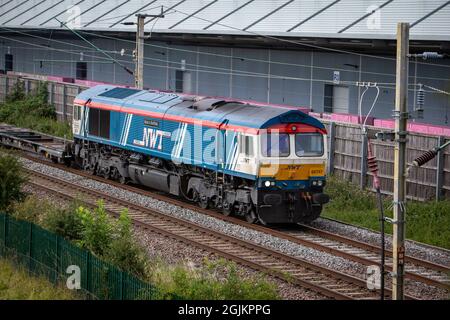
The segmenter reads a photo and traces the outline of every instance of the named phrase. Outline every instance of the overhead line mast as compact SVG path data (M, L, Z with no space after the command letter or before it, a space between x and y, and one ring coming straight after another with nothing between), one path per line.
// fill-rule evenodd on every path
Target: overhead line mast
M143 89L144 80L143 76L144 70L144 41L150 37L144 37L145 18L151 17L156 18L164 18L163 10L161 6L161 13L156 15L148 14L136 14L137 19L137 23L131 22L126 22L121 24L126 25L132 25L136 24L137 26L136 38L135 61L135 70L134 74L135 78L135 87L138 89Z
M394 300L404 300L404 288L405 226L405 213L406 209L405 205L406 187L406 155L408 107L408 75L409 33L409 23L397 23L397 49L396 94L394 115L395 119L395 135L394 164L394 181L393 226L393 258L392 291Z

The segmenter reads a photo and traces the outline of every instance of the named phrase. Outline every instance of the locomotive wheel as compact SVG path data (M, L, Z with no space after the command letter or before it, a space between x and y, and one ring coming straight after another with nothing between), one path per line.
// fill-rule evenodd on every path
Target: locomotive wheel
M210 205L209 199L205 197L200 197L200 199L198 201L198 205L203 209L208 209Z
M252 224L257 222L258 220L258 218L254 209L252 209L246 213L245 216L246 221Z
M105 179L109 179L110 177L111 171L109 167L107 167L103 169L103 176Z
M96 164L91 164L86 166L86 170L89 174L94 175L96 175L97 171L97 167Z
M228 216L232 215L233 213L233 204L227 204L223 206L222 211L223 215Z
M119 179L118 179L120 183L124 185L127 184L127 180L124 176L120 175Z

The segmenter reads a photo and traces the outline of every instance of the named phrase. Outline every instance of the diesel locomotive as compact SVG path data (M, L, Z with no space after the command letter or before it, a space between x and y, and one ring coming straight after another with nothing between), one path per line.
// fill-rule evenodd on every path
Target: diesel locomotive
M203 208L218 208L225 215L243 216L250 223L274 224L281 223L307 223L317 218L329 197L322 192L326 182L325 171L327 156L326 131L321 122L295 108L263 106L205 97L199 97L154 91L100 85L81 92L74 100L73 127L74 140L70 147L74 164L94 174L125 183L130 182L147 186L197 203Z

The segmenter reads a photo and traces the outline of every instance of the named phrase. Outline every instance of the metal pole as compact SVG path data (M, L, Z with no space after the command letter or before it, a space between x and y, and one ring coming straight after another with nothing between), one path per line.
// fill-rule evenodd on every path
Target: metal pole
M138 89L143 89L143 78L144 56L144 27L145 15L137 14L137 24L136 43L135 60L136 58L135 75L135 87Z
M150 17L158 19L159 18L164 18L164 13L162 5L161 8L161 13L156 15L150 14L136 14L137 20L136 46L135 53L135 70L134 74L135 78L135 87L138 89L143 89L143 85L144 79L143 80L144 64L144 42L146 38L144 35L145 22L145 18ZM125 21L124 25L131 25L134 23L126 22Z
M380 299L383 300L385 299L385 233L384 226L385 218L383 205L383 201L381 191L381 187L380 180L378 174L378 164L375 156L372 150L372 146L370 140L365 133L363 136L367 142L367 164L370 171L373 175L373 185L376 190L377 194L378 206L380 214L379 214L381 237L381 253L380 266L381 270L380 275Z
M405 197L406 181L405 177L406 165L406 153L407 121L408 115L407 111L408 67L409 39L409 23L397 23L397 55L396 78L396 95L394 116L395 118L395 141L396 139L394 154L394 203L393 208L394 214L393 221L393 258L392 291L394 300L404 300L404 261L405 249L404 245L405 231Z

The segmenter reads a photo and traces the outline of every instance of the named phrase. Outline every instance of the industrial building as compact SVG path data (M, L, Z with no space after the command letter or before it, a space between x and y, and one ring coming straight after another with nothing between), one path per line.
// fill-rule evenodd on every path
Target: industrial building
M149 88L297 106L309 107L315 112L346 113L357 114L360 98L366 88L356 83L378 83L366 91L361 102L364 115L375 104L371 115L380 118L391 118L395 93L395 42L397 22L409 22L411 26L410 37L410 53L437 52L444 55L442 59L424 59L411 57L409 67L409 111L416 107L419 84L425 85L424 122L448 126L450 113L450 80L450 1L438 0L225 0L48 0L5 0L0 3L0 68L3 72L14 71L133 85L134 77L129 71L134 69L133 52L135 48L136 13L156 15L162 12L163 18L147 17L145 28L146 33L144 71L144 86Z

